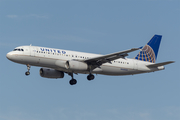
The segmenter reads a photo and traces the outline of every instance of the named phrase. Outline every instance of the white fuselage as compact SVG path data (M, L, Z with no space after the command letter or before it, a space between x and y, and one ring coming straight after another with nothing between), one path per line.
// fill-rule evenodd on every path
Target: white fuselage
M12 61L17 63L34 66L45 67L50 68L69 73L70 72L76 73L89 74L89 70L85 70L79 71L81 70L74 71L67 69L65 68L67 67L61 66L61 67L57 65L57 61L59 61L63 63L69 60L83 60L92 58L97 57L103 55L80 52L66 50L49 48L44 47L32 46L21 46L16 48L15 47L16 51L12 51L7 54L7 58ZM164 67L156 68L149 68L145 66L153 63L138 60L134 59L121 58L113 61L102 64L100 67L95 68L95 69L91 72L95 74L114 75L129 75L143 73L156 71L164 69Z

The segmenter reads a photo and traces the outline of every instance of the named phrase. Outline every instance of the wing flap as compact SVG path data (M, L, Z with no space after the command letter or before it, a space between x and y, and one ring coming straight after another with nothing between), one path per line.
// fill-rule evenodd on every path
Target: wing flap
M111 63L111 61L121 58L126 58L124 57L129 55L126 53L128 53L141 49L139 48L133 48L128 50L127 50L114 53L101 56L93 58L87 59L88 60L83 60L83 62L85 62L90 65L95 65L96 67L102 65L104 63L108 63L106 62Z
M159 63L147 65L147 67L151 68L155 68L161 66L162 66L173 63L176 61L169 61L165 62Z

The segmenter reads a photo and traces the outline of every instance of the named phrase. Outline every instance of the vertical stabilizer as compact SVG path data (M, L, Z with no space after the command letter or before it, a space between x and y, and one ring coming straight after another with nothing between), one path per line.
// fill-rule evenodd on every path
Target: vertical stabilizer
M155 62L157 58L159 48L162 36L160 35L154 35L151 39L142 49L135 58L135 59L143 61L147 61L150 62L155 63Z

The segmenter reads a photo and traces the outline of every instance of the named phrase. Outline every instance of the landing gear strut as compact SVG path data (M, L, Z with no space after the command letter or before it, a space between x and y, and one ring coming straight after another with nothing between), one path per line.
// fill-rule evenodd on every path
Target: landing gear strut
M30 65L28 63L27 65L27 70L29 71L25 72L26 77L27 76L30 75L30 71L29 73L30 69Z
M73 78L73 73L69 73L69 74L72 78L69 82L70 85L75 85L77 82L77 80Z

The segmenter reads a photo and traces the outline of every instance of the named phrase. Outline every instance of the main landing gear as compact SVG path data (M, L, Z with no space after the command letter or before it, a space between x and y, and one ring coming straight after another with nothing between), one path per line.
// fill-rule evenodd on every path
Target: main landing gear
M87 78L89 81L94 79L96 77L94 75L90 73L87 77Z
M69 82L71 86L72 85L75 85L77 82L77 80L73 78L73 74L74 73L69 73L69 74L72 78Z
M77 80L75 78L74 80L73 73L68 73L68 76L69 74L72 78L69 82L70 85L74 85L77 84ZM94 75L90 73L87 77L88 80L90 81L94 79L96 77Z
M27 65L27 70L29 71L25 72L26 77L27 76L30 75L30 71L29 73L30 69L30 65L28 63Z
M88 66L90 67L89 71L89 75L87 77L88 80L90 81L94 79L95 77L92 73L92 68L91 70L92 66Z

